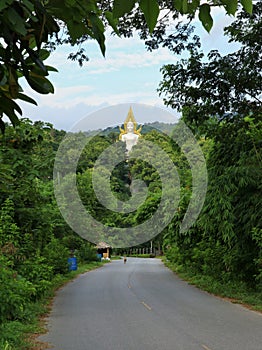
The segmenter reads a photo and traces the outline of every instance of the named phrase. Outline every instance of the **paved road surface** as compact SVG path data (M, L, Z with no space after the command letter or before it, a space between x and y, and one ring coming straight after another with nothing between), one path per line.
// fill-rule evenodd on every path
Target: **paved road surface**
M55 299L52 311L48 321L48 333L39 339L52 343L55 350L210 350L262 350L262 315L231 303L212 296L180 280L157 259L143 259L129 258L125 266L122 260L112 262L99 269L86 273L67 285L59 291Z

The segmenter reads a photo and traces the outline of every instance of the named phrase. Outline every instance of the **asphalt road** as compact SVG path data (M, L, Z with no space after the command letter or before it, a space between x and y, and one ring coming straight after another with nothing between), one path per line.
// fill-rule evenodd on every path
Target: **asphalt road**
M262 315L238 305L220 299L201 291L178 278L157 259L144 259L128 258L127 265L121 260L112 262L99 269L84 274L60 290L55 298L51 314L48 320L48 333L40 337L40 340L53 344L53 349L60 350L201 350L262 350Z

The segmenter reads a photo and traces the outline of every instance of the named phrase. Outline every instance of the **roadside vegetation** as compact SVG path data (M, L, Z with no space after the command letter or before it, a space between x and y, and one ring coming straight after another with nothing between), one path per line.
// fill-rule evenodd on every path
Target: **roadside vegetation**
M45 349L45 344L41 344L37 339L38 335L46 332L45 323L45 318L48 314L52 305L52 300L57 290L76 277L81 274L100 267L104 264L96 261L94 261L87 263L79 263L77 271L69 271L63 274L58 274L50 281L48 288L37 300L30 298L25 299L25 294L21 282L19 286L20 290L13 290L12 295L8 289L5 291L6 295L5 301L7 300L6 305L13 313L13 319L11 318L4 320L0 323L0 349L7 350ZM20 307L20 311L14 310L14 303L16 303L16 308ZM13 281L13 285L18 284ZM11 302L12 299L13 305Z
M167 65L162 68L163 78L159 90L168 106L181 110L184 120L199 138L206 160L208 175L208 187L204 206L193 227L184 234L180 233L179 226L187 207L188 197L182 202L173 224L168 227L163 238L164 251L169 266L192 283L212 293L235 299L261 310L262 298L262 187L261 175L262 164L261 63L261 25L262 3L257 1L252 17L240 12L233 23L224 30L231 42L237 43L240 47L234 52L223 56L217 51L211 51L208 55L204 55L200 47L193 46L188 59L181 60L177 64Z
M233 303L241 304L246 307L253 310L257 311L262 312L262 294L260 289L256 289L248 287L246 283L242 281L234 280L222 281L217 278L217 276L206 275L201 273L198 273L192 269L182 266L170 261L166 257L162 258L165 265L182 279L193 285L218 297L221 297Z
M0 215L0 349L21 349L26 348L24 341L24 333L35 332L38 316L46 309L46 304L53 292L60 284L73 277L77 273L102 265L96 261L96 251L93 245L76 235L66 224L61 216L53 195L52 166L56 150L64 132L58 132L49 125L40 122L34 123L24 119L16 129L6 124L6 133L0 136L0 179L1 187L0 200L1 204ZM74 254L77 258L79 266L78 271L69 272L68 258Z
M261 23L262 3L257 1L252 18L242 12L238 14L237 19L224 31L231 42L239 43L238 51L222 56L218 51L213 51L205 56L199 47L193 46L189 58L172 65L167 65L162 68L163 78L159 90L163 96L167 105L181 110L184 120L199 138L205 155L208 173L208 187L204 206L193 227L184 234L180 233L179 226L187 207L188 199L183 202L172 225L168 227L163 239L164 252L170 266L191 282L212 293L232 298L261 310L262 300L262 183L261 179L262 161L261 67Z

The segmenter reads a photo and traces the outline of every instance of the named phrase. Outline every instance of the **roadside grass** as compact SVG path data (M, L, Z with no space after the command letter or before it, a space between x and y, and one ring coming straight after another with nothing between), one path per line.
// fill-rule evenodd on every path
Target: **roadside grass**
M24 319L21 321L11 321L0 324L0 350L39 350L46 349L45 344L37 341L38 335L46 333L45 323L44 319L48 314L51 308L53 298L55 295L56 291L67 283L71 281L79 275L89 271L100 267L104 265L104 262L89 262L91 263L79 264L77 270L68 272L66 275L58 275L53 279L51 287L44 297L37 301L28 304L24 314Z
M131 254L133 255L126 255L129 257L146 258L153 258L157 257L153 254Z
M117 255L113 255L109 258L112 260L120 260L123 258L121 256Z
M180 265L177 265L169 261L163 256L162 260L167 267L178 275L182 279L195 286L216 296L227 300L233 303L241 304L246 307L252 310L262 312L262 295L261 290L256 290L249 288L246 284L239 281L222 282L215 279L214 277L200 274L196 274Z

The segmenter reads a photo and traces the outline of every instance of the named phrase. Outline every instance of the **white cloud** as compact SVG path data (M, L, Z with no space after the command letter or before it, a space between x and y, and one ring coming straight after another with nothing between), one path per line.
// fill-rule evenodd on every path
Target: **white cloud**
M105 59L101 58L92 59L90 62L85 63L88 74L99 74L112 72L121 70L122 69L134 69L146 67L150 67L163 64L174 60L174 55L170 53L167 49L161 48L156 52L150 52L143 50L137 50L133 53L121 51L115 52Z
M61 108L66 109L71 108L82 103L89 106L99 106L104 104L111 105L122 103L134 102L139 103L152 104L153 101L161 102L161 100L155 92L151 91L144 90L133 92L122 92L112 93L104 91L100 93L93 93L91 89L89 91L87 87L82 87L85 91L85 93L75 97L75 93L79 90L79 87L72 87L70 88L58 88L56 93L53 95L35 95L31 94L32 97L36 99L40 108L46 106L54 108Z
M87 94L90 94L94 89L93 87L86 85L77 85L79 86L65 87L61 87L55 88L55 93L53 94L44 95L38 94L32 90L27 87L24 89L24 93L30 96L37 101L39 106L61 107L68 108L72 106L76 105L82 102Z
M87 74L102 74L115 72L125 68L139 68L160 65L174 60L174 55L170 53L168 49L164 48L160 48L159 50L152 52L146 51L144 44L137 36L130 38L120 38L116 36L111 36L107 35L106 42L107 49L105 58L96 47L98 45L92 41L86 43L85 47L87 56L89 56L89 61L85 62L82 68L79 67L77 62L73 62L67 59L69 53L77 49L70 47L60 47L52 54L48 60L48 64L52 65L58 69L60 74L64 76L66 73L66 78L72 78L73 75L77 74L82 75L84 68Z

